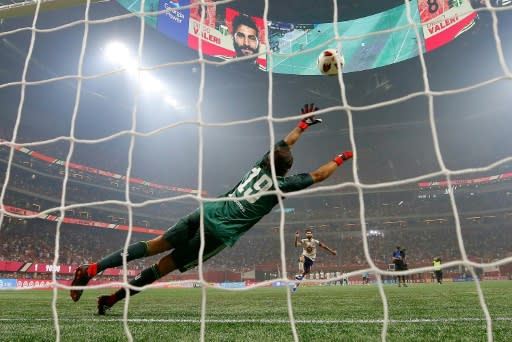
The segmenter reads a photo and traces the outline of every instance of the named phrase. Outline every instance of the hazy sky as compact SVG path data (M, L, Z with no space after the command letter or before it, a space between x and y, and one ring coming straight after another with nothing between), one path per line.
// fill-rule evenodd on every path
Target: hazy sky
M304 103L313 102L322 108L341 105L341 90L336 77L271 75L255 70L250 63L205 66L204 83L201 83L201 67L197 64L164 65L197 58L197 52L188 50L146 26L141 64L155 69L145 73L158 80L139 89L134 77L125 72L83 80L74 128L74 137L81 139L99 139L135 127L138 132L150 132L163 127L162 131L150 137L136 137L132 173L136 176L174 185L197 187L201 133L204 187L214 193L226 191L269 149L271 131L280 140L296 123L297 119L274 123L271 130L266 119L270 112L274 118L282 119L297 114ZM344 87L348 104L357 108L351 112L353 131L345 111L336 110L322 115L324 123L309 130L295 148L295 172L310 171L342 151L350 149L358 151L358 170L361 181L370 183L412 177L439 170L434 148L427 95L415 96L403 102L362 111L358 108L425 91L425 75L432 91L447 91L465 87L504 75L498 59L490 15L482 13L475 26L452 43L424 56L427 69L424 76L419 57L383 68L344 75ZM509 136L512 82L508 79L460 94L435 96L433 100L437 133L446 166L453 169L482 166L511 155L512 144ZM30 142L70 135L78 85L76 77L26 86L16 141ZM32 31L11 32L16 29L31 26L32 17L5 19L0 25L0 96L2 124L0 135L10 140L17 117L21 91L20 85L6 85L21 80ZM37 81L77 74L85 25L77 25L36 33L26 81ZM116 70L116 66L105 59L105 48L113 39L126 44L132 56L136 56L140 37L140 20L134 18L89 25L82 74L90 77ZM127 167L129 135L98 144L76 144L73 161L125 173ZM41 13L36 25L40 29L51 29L84 18L84 7ZM505 60L512 68L512 11L498 12L498 26ZM113 2L95 5L91 8L90 19L99 19L126 13L122 7ZM65 158L69 144L60 143L42 147ZM348 167L336 181L352 181L352 169ZM305 14L297 7L298 21L305 21ZM132 120L135 103L136 107L136 127ZM168 95L176 102L172 105L166 102ZM245 124L234 121L260 119ZM350 137L352 131L356 146L351 146ZM190 122L203 122L202 130L195 124ZM289 20L287 12L281 19Z

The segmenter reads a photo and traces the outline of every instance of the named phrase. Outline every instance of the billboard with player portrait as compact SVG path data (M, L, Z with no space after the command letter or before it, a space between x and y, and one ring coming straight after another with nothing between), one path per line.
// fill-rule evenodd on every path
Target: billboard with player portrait
M202 50L204 54L220 58L225 60L239 57L255 55L254 63L262 69L266 69L266 48L264 32L264 23L262 18L248 15L239 12L231 8L226 8L222 11L216 10L212 0L207 1L213 4L207 7L207 12L203 22L202 31L200 23L201 17L200 8L198 0L192 0L192 3L197 3L197 7L192 7L189 25L188 46L193 49L198 50L199 38L202 40ZM198 12L193 16L195 8Z
M211 56L225 60L255 54L255 64L264 70L266 66L266 47L264 33L264 23L262 18L243 14L231 8L224 8L220 11L213 0L205 0L206 6L202 6L199 0L160 0L159 11L166 11L158 16L157 30L169 37L195 50L199 50L199 42L204 55Z
M257 55L255 62L262 68L266 69L266 47L265 26L263 18L252 16L242 13L230 8L227 8L225 14L225 22L231 37L234 55L234 57L243 57L253 55Z
M426 51L430 51L448 43L460 34L473 26L477 13L473 9L469 0L418 0L418 9L419 9Z
M317 57L321 50L332 48L341 49L345 60L344 73L376 68L406 60L439 47L448 43L473 25L477 14L470 3L479 0L414 0L391 9L366 17L335 23L330 22L313 24L290 23L271 20L265 23L263 18L240 12L232 8L219 6L212 0L146 0L144 12L163 11L157 16L145 17L146 22L167 36L195 50L199 50L200 42L203 54L225 60L229 59L254 55L254 64L264 71L270 69L275 73L306 75L320 75L316 65ZM133 12L140 11L141 0L117 0L121 5ZM265 25L269 34L266 38Z
M195 50L199 50L199 42L201 41L201 47L203 54L220 58L222 59L231 58L233 49L230 37L225 27L223 17L225 15L220 15L217 11L215 3L211 0L204 1L210 5L202 7L199 0L191 0L191 15L188 30L188 39L187 46ZM201 18L203 18L202 27L201 24Z

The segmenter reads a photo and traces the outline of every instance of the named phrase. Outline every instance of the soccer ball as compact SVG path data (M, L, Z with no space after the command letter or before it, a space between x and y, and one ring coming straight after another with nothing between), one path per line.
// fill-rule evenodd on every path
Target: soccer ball
M326 49L320 53L317 59L317 66L320 73L324 75L332 76L338 74L338 66L337 61L339 61L340 67L343 68L344 64L344 59L343 55L339 53L337 49Z

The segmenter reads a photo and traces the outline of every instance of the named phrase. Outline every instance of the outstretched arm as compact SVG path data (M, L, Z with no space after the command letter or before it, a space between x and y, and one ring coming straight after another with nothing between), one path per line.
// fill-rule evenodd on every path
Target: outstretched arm
M290 147L297 141L302 134L304 130L298 127L295 127L284 139L285 143Z
M336 250L331 249L330 247L321 242L319 244L320 248L321 247L328 251L333 255L336 255L337 254Z
M293 129L284 139L285 143L290 147L292 147L306 129L310 126L322 122L322 119L317 119L312 115L306 117L299 122L298 126ZM309 114L319 109L313 105L315 104L305 104L301 110L301 114Z
M310 174L313 179L314 183L320 182L328 178L337 168L339 166L345 161L352 158L353 154L351 151L346 151L341 154L336 156L333 160L323 165L316 170L310 173Z

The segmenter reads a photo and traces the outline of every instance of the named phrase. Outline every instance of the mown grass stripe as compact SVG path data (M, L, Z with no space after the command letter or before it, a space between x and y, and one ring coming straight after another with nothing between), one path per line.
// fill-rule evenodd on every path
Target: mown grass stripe
M233 323L278 324L289 324L290 320L268 319L207 319L205 323L224 323L229 324ZM398 320L394 319L388 321L391 323L444 323L457 322L480 321L485 321L485 318L465 318L434 319L418 319ZM300 324L359 324L363 323L368 324L380 324L384 322L384 320L354 320L346 319L344 320L295 320L295 323ZM136 323L200 323L200 320L196 319L142 319L132 318L127 320L127 322ZM14 321L18 322L35 321L52 321L52 318L0 318L0 322L5 322ZM122 322L124 319L100 318L92 318L90 319L81 319L81 321L87 322ZM497 317L492 319L492 321L512 321L512 317ZM75 319L68 319L59 317L59 321L72 321Z

